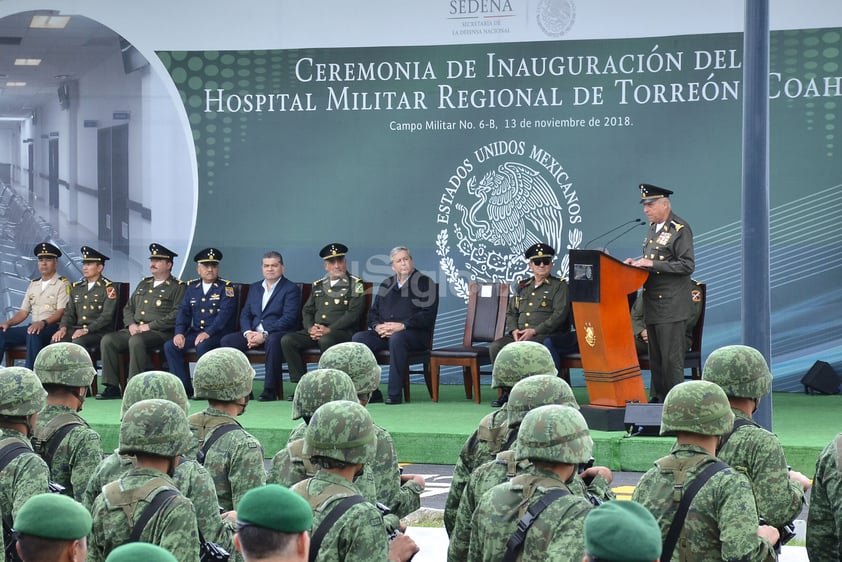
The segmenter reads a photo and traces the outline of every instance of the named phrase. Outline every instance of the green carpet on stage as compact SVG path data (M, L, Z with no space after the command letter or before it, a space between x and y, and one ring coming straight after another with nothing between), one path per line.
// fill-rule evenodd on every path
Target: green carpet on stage
M433 403L423 385L411 385L412 402L398 406L371 403L368 407L376 423L391 432L401 462L440 464L454 464L462 446L481 418L493 410L488 404L496 395L487 386L483 388L483 405L466 399L462 385L441 385L440 402ZM842 429L840 414L842 408L842 396L809 395L794 393L775 393L773 397L773 429L782 441L790 466L812 477L818 452ZM626 437L624 432L593 431L596 462L616 470L646 471L653 461L669 451L673 438ZM252 401L239 421L263 444L266 456L271 457L285 444L289 431L300 422L291 420L291 403L286 401L266 402ZM100 401L88 399L81 414L102 436L105 450L110 451L117 447L119 436L120 400ZM587 393L585 387L575 387L574 391L581 404L587 403ZM200 401L191 401L191 413L203 410L207 403ZM255 385L255 396L263 389L258 380ZM285 392L291 393L294 386L285 382Z

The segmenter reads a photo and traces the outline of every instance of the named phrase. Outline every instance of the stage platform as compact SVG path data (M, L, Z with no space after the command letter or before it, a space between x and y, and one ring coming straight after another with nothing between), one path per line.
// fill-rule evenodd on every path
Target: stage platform
M393 437L401 462L437 464L454 464L462 445L484 415L494 410L488 404L496 395L486 385L483 389L483 405L465 399L463 385L441 385L440 401L433 404L424 385L411 385L412 403L396 406L372 404L368 407L376 423L387 429ZM782 441L788 460L793 468L812 477L818 453L842 428L842 395L828 396L791 393L774 393L773 398L773 428ZM598 464L609 466L612 470L647 471L653 461L669 451L673 438L626 436L624 432L592 431L595 447L594 455ZM271 457L285 444L289 431L299 422L291 420L291 403L286 401L266 402L252 401L239 421L263 444L266 456ZM100 401L88 399L81 414L102 436L106 452L116 448L119 436L120 400ZM587 404L587 393L585 387L573 387L580 404ZM191 401L191 413L206 408L206 402ZM291 393L294 385L284 383L284 392ZM262 382L256 380L255 395L259 395Z

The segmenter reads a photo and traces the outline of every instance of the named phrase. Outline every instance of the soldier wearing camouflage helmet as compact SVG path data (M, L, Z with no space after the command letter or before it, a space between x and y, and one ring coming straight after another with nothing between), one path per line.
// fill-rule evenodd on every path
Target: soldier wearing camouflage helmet
M425 488L425 479L420 475L400 472L397 455L393 439L387 430L375 424L377 448L374 458L370 464L378 501L387 506L399 519L420 508L420 496ZM361 404L365 406L372 391L378 387L380 379L380 368L372 351L366 345L356 342L347 342L336 345L323 353L319 363L320 367L331 367L347 373L353 381Z
M266 475L263 463L263 449L260 443L239 424L236 418L245 412L252 389L254 370L243 352L235 348L221 347L208 352L197 361L194 373L194 398L208 400L208 408L189 417L191 428L196 435L199 443L197 458L209 472L215 483L219 505L226 511L233 510L241 498L248 490L265 484Z
M24 503L32 496L49 491L49 470L43 459L33 452L30 440L33 428L37 423L38 413L46 404L46 393L36 375L31 371L23 367L0 368L0 458L12 459L0 470L0 509L4 526L11 529L13 520Z
M311 549L317 552L316 560L320 562L389 560L408 561L419 549L407 535L400 535L390 542L382 516L376 507L365 500L354 483L354 478L372 458L376 449L374 425L369 413L357 401L333 401L323 405L316 410L306 430L304 451L319 468L315 476L294 485L293 490L309 502L314 514ZM334 520L326 530L319 527L329 517ZM347 498L358 499L358 503L349 504ZM342 511L331 516L331 512L338 509Z
M195 438L191 438L190 447L180 459L173 475L173 480L177 487L192 501L196 514L198 528L205 540L216 543L232 553L233 546L233 522L220 517L218 501L214 482L207 470L194 459L196 447ZM174 403L187 415L189 411L189 402L183 385L179 378L171 373L160 371L149 371L136 375L127 383L121 407L121 419L131 406L142 400L153 399L167 400ZM83 496L82 503L90 510L105 485L121 477L135 466L135 457L128 455L122 455L116 452L102 460L93 473Z
M321 405L336 400L357 401L357 393L351 378L342 371L335 369L318 369L304 374L295 389L293 398L292 419L303 419L302 423L294 429L286 446L274 455L267 477L267 482L286 486L290 486L316 474L316 468L310 461L309 457L303 454L304 444L304 435L308 424L313 414ZM376 496L370 478L361 478L363 494L374 502Z
M709 381L690 381L676 385L670 390L664 401L660 434L678 436L670 454L655 462L655 466L645 473L638 483L632 498L648 509L657 518L664 540L675 517L681 499L676 497L675 490L682 487L686 490L711 464L721 462L714 456L720 438L732 430L734 418L727 396L721 388ZM672 555L672 559L760 561L777 559L773 546L780 534L774 527L758 524L759 520L750 483L745 475L723 463L723 468L709 477L689 504L689 510L680 527L680 535ZM665 559L670 557L665 547Z
M759 351L749 346L733 345L720 348L712 352L705 363L702 379L716 384L722 388L728 397L735 420L733 431L724 436L717 451L717 457L747 475L753 484L758 514L769 524L779 529L792 521L800 512L804 499L804 494L810 487L810 480L800 472L790 470L779 438L753 421L752 416L761 398L769 394L771 390L772 376L765 358Z
M517 424L508 425L508 409L504 407L485 416L480 422L478 428L468 439L461 450L454 469L451 486L446 503L444 524L448 534L452 533L459 504L463 491L469 480L471 473L482 464L494 460L497 454L510 448L517 435ZM501 389L502 395L508 400L510 390L518 381L534 375L557 375L557 370L548 349L540 343L528 341L510 343L502 348L492 369L492 387Z
M39 414L31 439L34 449L47 463L52 481L64 487L67 495L81 501L89 479L102 458L103 451L100 437L77 412L82 410L88 387L96 373L88 352L79 344L62 342L49 345L41 350L35 360L34 371L47 392L47 405Z
M129 542L135 524L154 499L161 493L171 494L150 517L140 533L140 541L157 545L169 551L179 560L199 560L199 541L195 511L191 502L179 492L172 478L179 456L190 444L192 437L186 415L179 406L169 400L151 399L137 402L128 409L121 422L119 440L119 454L135 456L135 466L120 478L106 485L94 502L92 513L94 522L89 541L88 562L102 562L114 548Z
M840 559L839 546L842 542L842 432L831 440L820 453L816 462L816 470L810 497L806 534L806 547L808 558L811 562L836 562Z
M516 446L499 453L495 459L479 466L472 472L460 498L455 515L450 503L446 504L445 517L454 522L448 549L448 561L466 560L470 539L472 514L480 498L494 486L508 481L520 474L532 472L533 464L529 459L516 460ZM517 430L528 413L538 407L555 404L568 406L578 410L579 406L571 388L563 379L550 375L537 375L521 380L513 387L507 407L509 424ZM574 476L566 485L573 494L588 498L593 504L615 499L610 486L614 475L606 466L590 466Z
M533 465L532 471L514 477L511 481L495 486L480 499L472 517L468 561L502 560L507 550L525 560L546 559L556 561L580 562L584 553L584 519L593 506L587 499L572 492L568 485L575 477L578 465L591 457L593 445L586 422L577 410L568 406L555 404L537 407L526 414L519 428L516 456L517 460L529 459ZM540 503L549 504L538 514L525 534L517 535L527 509L534 509Z

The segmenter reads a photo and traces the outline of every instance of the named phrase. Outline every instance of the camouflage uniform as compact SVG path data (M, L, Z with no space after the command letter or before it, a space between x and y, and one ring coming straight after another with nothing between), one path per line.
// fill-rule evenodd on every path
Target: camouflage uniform
M134 524L157 494L165 490L177 490L176 485L167 474L148 467L133 468L120 478L104 487L101 495L95 499L92 511L94 523L89 540L88 562L101 562L116 547L128 542ZM119 453L155 455L175 460L183 448L189 445L191 437L186 417L178 405L166 400L152 399L138 402L129 408L121 421ZM158 511L149 519L140 536L140 541L157 545L169 551L181 562L199 562L199 541L195 511L189 499L178 493L163 503Z
M522 419L522 415L515 424L510 424L507 406L483 417L478 427L464 444L455 465L450 489L445 503L444 522L448 535L452 534L461 497L473 471L480 466L495 459L497 454L508 449L513 445L517 435L517 426ZM547 348L543 345L535 342L526 341L511 343L502 349L492 368L492 388L512 389L518 381L534 375L557 375L558 371Z
M413 479L402 483L394 442L387 430L375 424L376 450L368 471L363 473L363 477L373 479L377 500L387 506L398 519L420 509L420 497L424 487ZM370 395L379 385L381 369L370 349L363 344L355 342L344 342L334 346L323 353L319 363L319 368L333 368L347 373L351 378L361 401L367 402ZM392 520L387 516L387 524L392 526ZM359 486L364 486L364 482L354 481Z
M194 459L181 456L171 478L181 493L192 501L195 510L198 528L205 540L215 542L233 554L233 526L228 524L220 517L219 505L213 480L207 470ZM189 410L189 404L183 385L176 376L166 372L156 371L149 371L135 376L128 382L122 404L123 415L133 404L142 400L155 398L175 402L187 414ZM135 466L135 457L128 455L121 455L116 450L113 454L102 460L93 472L81 502L90 510L105 485L123 476ZM191 433L190 449L195 450L195 441Z
M0 506L4 523L11 527L17 512L31 496L49 492L49 470L45 462L34 452L23 452L8 463L0 473ZM0 422L25 424L29 427L29 417L43 408L46 394L37 376L31 370L21 367L0 368ZM0 428L0 449L14 443L21 443L31 449L29 437L12 428Z
M207 452L203 464L212 477L215 484L219 505L226 511L234 510L241 497L249 490L265 484L266 476L263 461L264 455L262 445L238 423L235 417L210 405L206 410L189 416L189 423L201 447L222 426L236 424L236 429L222 435L213 444ZM233 348L218 348L208 352L198 360L194 374L195 397L222 402L246 401L251 390L254 371L244 353Z
M539 501L550 490L560 488L569 492L548 505L526 532L519 559L525 561L581 561L584 554L584 519L593 506L587 499L572 493L560 476L550 467L573 467L590 459L593 445L585 420L577 410L568 406L555 404L537 407L526 414L521 425L515 459L546 463L532 468L532 472L519 475L509 482L495 486L480 499L472 518L468 561L501 561L506 551L507 544L519 526L518 522L530 507Z
M75 410L63 405L48 404L39 414L31 439L36 451L48 464L51 480L65 487L65 494L81 501L89 479L102 458L103 452L100 437ZM72 388L88 387L96 373L91 358L85 349L75 343L62 342L53 344L43 349L36 358L34 371L44 385L54 384ZM74 425L57 446L54 442L56 432L69 423ZM84 400L83 396L79 398L79 410ZM54 448L51 458L48 452Z
M812 562L838 562L842 557L840 549L842 542L842 432L822 450L817 460L815 475L811 491L806 534L806 545L808 558Z
M790 479L788 466L781 443L777 436L761 427L742 411L736 408L731 408L736 418L750 422L734 430L717 452L717 457L749 477L754 490L758 514L763 517L767 524L780 528L789 523L799 514L804 500L804 491L801 484ZM729 398L749 398L759 400L771 392L772 376L765 359L759 351L747 346L735 345L720 348L712 352L705 363L702 379L719 385Z
M672 557L674 561L689 559L703 561L738 560L749 561L772 560L776 559L773 546L765 539L758 536L758 517L750 483L746 476L729 467L713 475L698 492L692 501ZM668 456L661 458L639 481L632 498L650 510L658 521L664 540L680 501L675 492L677 488L689 486L697 475L717 458L697 445L676 443ZM660 435L688 432L708 436L721 436L732 430L734 417L724 391L713 383L706 381L690 381L675 386L668 394L664 403Z
M324 405L315 412L306 431L304 453L312 457L319 456L355 464L364 464L372 458L375 449L374 426L370 416L363 406L356 402L346 401L334 401ZM376 560L386 560L388 556L388 545L387 532L382 516L375 506L368 502L361 502L350 507L334 523L324 536L316 561L321 562L348 561L370 562ZM338 501L350 496L361 495L360 491L351 481L321 468L313 478L298 483L291 489L307 500L313 510L314 517L311 535L315 533L321 523L336 506Z

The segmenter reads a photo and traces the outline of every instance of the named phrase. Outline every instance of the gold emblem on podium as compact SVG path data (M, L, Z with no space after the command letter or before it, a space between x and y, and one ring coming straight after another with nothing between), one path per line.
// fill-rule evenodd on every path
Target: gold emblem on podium
M584 323L585 335L585 340L587 344L591 347L595 347L596 341L596 336L594 330L593 324L589 322Z

